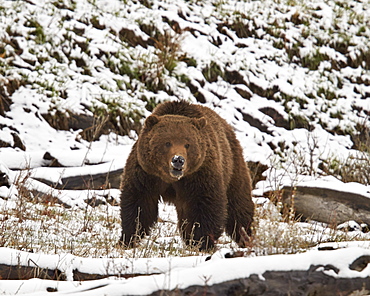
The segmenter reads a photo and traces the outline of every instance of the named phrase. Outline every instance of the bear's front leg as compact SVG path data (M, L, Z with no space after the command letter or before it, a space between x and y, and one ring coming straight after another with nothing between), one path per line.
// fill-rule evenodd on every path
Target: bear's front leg
M217 185L208 186L206 181L199 186L194 187L194 183L186 185L185 179L182 187L178 192L178 197L176 201L176 207L178 215L178 227L184 240L187 245L191 245L197 247L201 250L209 250L214 248L215 242L222 234L226 219L226 206L227 208L226 196L221 187Z
M134 247L143 236L149 234L150 229L157 220L158 214L158 208L159 194L155 194L155 189L150 184L150 177L142 179L140 178L144 182L138 182L138 178L134 179L125 174L123 178L121 198L121 212L122 234L120 240L126 247Z

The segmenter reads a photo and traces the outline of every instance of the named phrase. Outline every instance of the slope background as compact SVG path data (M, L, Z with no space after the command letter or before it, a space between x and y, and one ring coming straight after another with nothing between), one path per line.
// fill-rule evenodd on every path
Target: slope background
M160 222L139 249L123 250L115 247L120 231L118 186L96 190L64 190L63 177L114 172L121 170L146 116L162 101L183 99L208 106L225 118L234 128L243 147L246 162L265 165L263 176L267 180L258 182L253 194L260 197L267 191L309 180L310 184L369 196L370 167L370 2L364 0L310 1L280 0L246 1L148 0L144 1L62 0L0 1L0 182L7 178L9 184L0 183L1 252L4 264L22 255L28 264L32 256L36 267L53 265L48 256L55 256L57 266L65 256L78 263L77 256L86 258L87 263L93 258L107 258L118 262L114 274L127 263L120 262L145 259L136 273L146 274L149 261L157 270L160 266L154 258L174 258L200 254L184 247L176 230L176 217L173 206L160 204ZM337 242L341 246L355 246L368 249L369 233L334 231L326 224L286 222L275 207L261 198L255 198L258 214L256 218L256 237L251 248L241 251L246 256L308 252L301 256L307 264L319 264L323 256L311 247L323 242ZM354 271L349 271L347 263L360 254L368 255L368 250L349 249L335 253L321 264L338 263L343 256L344 277L354 277ZM224 236L220 241L221 255L237 248ZM24 283L7 282L3 292L18 291ZM110 266L103 259L89 268L100 270ZM286 256L276 256L276 266L285 266ZM25 292L38 291L35 282L29 281ZM267 259L262 255L251 268L251 273ZM68 263L64 271L70 277L75 265ZM203 261L207 253L193 259ZM369 266L360 275L368 276ZM207 273L214 273L212 262ZM184 262L193 264L189 256ZM348 240L363 240L352 244ZM304 263L298 270L306 270Z
M182 99L203 103L215 110L233 125L245 150L245 158L267 164L276 155L281 164L295 158L301 162L296 165L300 173L317 174L329 158L345 159L368 138L370 98L370 11L368 1L111 1L4 1L0 7L0 66L1 80L0 133L2 152L10 150L33 152L74 151L84 148L99 140L110 146L125 142L124 135L134 139L145 117L160 101ZM29 167L45 165L36 155L30 157L27 153ZM21 163L7 157L0 157L11 168L19 168ZM25 159L24 154L20 153L18 159Z

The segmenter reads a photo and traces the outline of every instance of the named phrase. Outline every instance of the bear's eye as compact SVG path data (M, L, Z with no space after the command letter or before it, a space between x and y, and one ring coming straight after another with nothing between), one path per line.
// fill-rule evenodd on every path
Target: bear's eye
M187 150L190 146L190 144L185 144L184 146Z
M171 147L172 144L170 142L166 142L165 145L167 147Z

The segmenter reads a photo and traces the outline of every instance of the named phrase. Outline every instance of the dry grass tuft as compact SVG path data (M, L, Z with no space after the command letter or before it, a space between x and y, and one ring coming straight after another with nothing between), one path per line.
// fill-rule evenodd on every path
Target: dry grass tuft
M74 255L84 257L111 257L138 258L184 256L190 256L202 254L196 249L186 246L182 241L177 226L177 218L174 206L166 204L160 204L160 212L158 222L153 228L151 234L143 239L136 248L126 249L118 244L121 230L120 219L120 207L116 204L103 204L93 207L87 204L83 207L74 207L68 208L58 203L56 199L44 194L33 194L24 185L30 174L23 174L14 184L18 190L16 197L0 199L0 230L2 234L0 238L0 247L7 247L30 252L52 254L68 253ZM281 201L281 196L277 194L257 205L254 226L254 236L250 241L247 248L241 250L226 234L218 240L217 249L224 248L241 251L246 255L252 254L257 255L288 254L302 252L324 242L336 242L352 240L370 240L369 234L342 231L323 224L313 222L301 223L296 219L294 211L290 208L285 209Z

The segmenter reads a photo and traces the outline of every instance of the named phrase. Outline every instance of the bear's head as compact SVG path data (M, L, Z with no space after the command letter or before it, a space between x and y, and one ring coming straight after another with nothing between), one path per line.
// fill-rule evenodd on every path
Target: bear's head
M164 182L171 183L189 175L198 170L204 161L206 150L206 140L204 136L204 129L207 124L206 118L192 118L176 115L169 115L161 116L151 115L146 120L142 131L138 140L138 160L141 167L148 173L160 177Z

